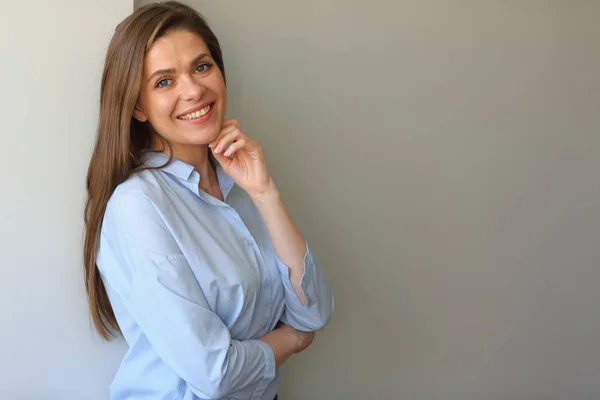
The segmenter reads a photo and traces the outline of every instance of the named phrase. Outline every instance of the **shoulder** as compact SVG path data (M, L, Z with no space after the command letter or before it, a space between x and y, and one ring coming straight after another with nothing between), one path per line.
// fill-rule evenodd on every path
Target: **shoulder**
M127 179L116 187L111 197L111 200L119 198L126 195L136 195L149 198L150 199L157 198L164 189L163 179L159 176L162 172L159 170L143 170L134 173L127 178Z
M134 238L152 243L156 240L163 240L165 236L172 236L165 223L162 205L165 187L160 183L160 177L156 176L160 171L145 170L135 173L124 182L117 186L107 203L102 230L104 234L130 235Z
M116 217L125 217L134 216L142 212L146 212L153 208L152 205L155 203L157 195L160 192L161 188L156 179L153 175L153 171L144 170L133 174L125 181L116 187L109 199L106 210L106 215L113 215Z
M133 175L115 189L107 204L101 226L98 252L96 261L99 268L107 276L120 276L126 271L138 271L140 267L176 256L180 255L181 251L164 217L163 208L157 203L165 189L160 184L160 176L154 178L152 174L159 171L141 171Z

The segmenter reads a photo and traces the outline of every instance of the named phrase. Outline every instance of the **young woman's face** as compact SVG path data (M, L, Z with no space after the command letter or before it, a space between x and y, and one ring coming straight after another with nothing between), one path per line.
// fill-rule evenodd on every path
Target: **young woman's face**
M211 56L206 44L197 34L182 30L177 30L168 33L156 41L145 57L141 87L137 105L134 114L137 119L149 122L157 133L168 141L172 147L174 153L188 148L207 144L214 140L221 130L227 103L226 91L222 73Z

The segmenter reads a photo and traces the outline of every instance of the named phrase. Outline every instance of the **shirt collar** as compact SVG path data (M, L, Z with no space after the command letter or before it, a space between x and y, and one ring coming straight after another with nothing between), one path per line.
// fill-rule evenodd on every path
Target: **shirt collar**
M159 169L188 182L194 171L194 167L193 166L173 157L169 163L169 155L159 152L150 151L145 154L143 161L143 165L149 167Z
M185 162L173 157L169 163L169 155L161 152L149 151L144 156L143 161L143 165L152 168L156 168L187 182L194 183L196 187L200 180L200 176L193 166ZM226 199L234 185L234 181L223 171L219 163L213 159L220 188L224 198Z

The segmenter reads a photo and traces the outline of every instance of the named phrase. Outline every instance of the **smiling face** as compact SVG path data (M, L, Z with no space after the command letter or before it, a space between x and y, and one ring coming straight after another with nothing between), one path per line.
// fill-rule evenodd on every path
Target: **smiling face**
M151 124L155 132L170 143L174 157L185 160L200 146L208 144L216 138L221 130L227 103L225 84L221 71L212 58L204 40L196 34L185 30L174 30L157 39L145 57L140 92L134 115L137 119ZM152 149L161 150L162 146L158 138L152 137Z

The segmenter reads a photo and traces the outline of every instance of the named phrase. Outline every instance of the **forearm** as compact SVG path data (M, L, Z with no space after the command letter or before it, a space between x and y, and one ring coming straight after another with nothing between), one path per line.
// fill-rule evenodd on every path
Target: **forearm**
M296 334L289 326L284 328L277 328L259 339L260 340L268 344L271 348L274 354L276 368L278 368L293 354L297 351L298 345L298 339Z
M305 239L289 215L282 200L279 192L273 183L270 190L258 196L254 196L253 200L259 211L267 228L270 237L276 254L280 261L288 266L290 280L295 291L303 305L307 305L307 300L303 292L300 287L300 282L304 273L304 258L307 252Z

